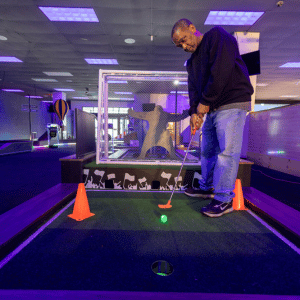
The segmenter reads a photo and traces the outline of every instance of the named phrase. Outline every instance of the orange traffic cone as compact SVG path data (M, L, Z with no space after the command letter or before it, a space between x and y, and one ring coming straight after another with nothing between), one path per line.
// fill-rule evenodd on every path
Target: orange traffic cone
M81 221L85 219L95 215L95 214L90 212L87 196L85 188L84 183L79 183L78 189L73 210L73 213L67 216L69 217L76 220L77 221Z
M233 199L233 209L236 210L248 210L244 205L244 200L242 188L241 181L240 179L236 179L234 193L235 193L235 197Z

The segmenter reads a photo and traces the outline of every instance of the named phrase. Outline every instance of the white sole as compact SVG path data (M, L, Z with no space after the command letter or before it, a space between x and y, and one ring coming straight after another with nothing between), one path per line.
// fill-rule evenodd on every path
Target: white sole
M214 194L205 195L201 194L189 194L185 192L184 193L184 194L190 197L199 198L208 198L212 199L214 198Z
M211 214L204 212L202 213L205 214L206 216L213 217L219 217L225 214L233 212L233 208L231 208L219 214Z

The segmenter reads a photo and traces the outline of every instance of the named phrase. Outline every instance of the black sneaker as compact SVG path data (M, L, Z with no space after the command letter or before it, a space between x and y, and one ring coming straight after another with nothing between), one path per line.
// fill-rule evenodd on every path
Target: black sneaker
M233 211L232 202L234 201L228 202L230 203L223 202L213 199L211 203L201 209L201 213L210 217L219 217L225 214L229 213Z
M201 189L197 189L190 187L186 189L184 193L189 196L191 197L208 198L212 198L214 197L213 190L215 189L211 188L210 190L206 191L205 191Z

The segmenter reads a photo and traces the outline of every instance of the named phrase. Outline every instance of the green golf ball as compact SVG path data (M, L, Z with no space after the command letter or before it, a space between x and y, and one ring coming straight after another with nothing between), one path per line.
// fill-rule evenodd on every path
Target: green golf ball
M162 223L166 223L167 221L167 216L166 215L162 215L161 217L161 221Z

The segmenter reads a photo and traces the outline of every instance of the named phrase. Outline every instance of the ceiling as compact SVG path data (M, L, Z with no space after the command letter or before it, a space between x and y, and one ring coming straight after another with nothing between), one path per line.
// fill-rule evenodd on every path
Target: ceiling
M57 88L65 88L74 89L74 92L67 92L67 99L89 95L90 99L97 95L97 89L99 69L165 71L185 71L184 62L191 56L172 44L170 34L173 25L180 18L190 19L202 34L213 28L204 24L210 10L261 11L265 14L252 26L222 26L229 34L238 31L260 32L260 46L261 74L257 76L257 82L268 86L258 86L256 92L256 102L269 103L279 101L283 103L294 103L300 101L300 69L278 68L286 62L300 62L300 0L285 0L283 6L278 7L275 0L243 0L239 1L223 0L86 0L0 0L0 36L5 36L8 40L0 40L0 56L15 56L24 63L0 63L0 88L15 88L24 90L23 95L36 95L43 96L44 100L51 99L51 94ZM41 6L80 7L92 7L95 11L100 23L51 22L38 7ZM83 58L108 58L117 59L119 65L89 65ZM64 77L48 76L42 72L70 72L73 76ZM53 78L58 82L36 82L31 78ZM125 38L133 38L136 42L132 44L125 44ZM281 95L299 95L295 98L282 98ZM153 34L153 41L149 38Z

